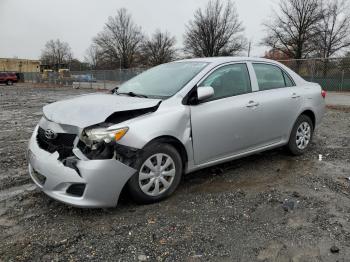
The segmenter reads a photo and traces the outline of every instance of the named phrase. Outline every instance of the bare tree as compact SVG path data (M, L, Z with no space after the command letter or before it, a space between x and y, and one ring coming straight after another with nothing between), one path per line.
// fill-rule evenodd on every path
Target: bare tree
M177 40L173 37L167 32L164 33L158 30L157 30L150 39L145 39L143 43L141 48L142 52L143 60L145 60L147 65L152 66L158 65L164 63L170 62L176 58L176 50L174 46Z
M263 40L263 44L270 47L275 50L279 50L291 58L298 59L305 58L315 51L315 47L313 41L315 34L315 29L322 17L322 0L281 0L279 4L279 12L274 11L274 16L271 22L264 24L267 34ZM298 65L297 71L299 68L299 63Z
M84 58L85 62L89 64L91 68L96 69L99 67L102 61L102 52L97 45L93 44L86 50L86 54Z
M117 15L114 17L109 17L107 22L102 32L101 32L95 37L94 42L100 49L105 60L110 60L111 63L120 63L121 67L128 68L133 65L137 56L141 44L143 39L143 35L139 26L135 25L130 14L129 14L125 8L117 10Z
M42 51L40 59L43 64L54 65L67 64L71 61L73 57L71 49L68 43L64 42L62 42L58 39L54 40L50 40L46 43L44 48Z
M194 15L194 20L189 22L189 23L186 27L186 32L184 36L184 51L193 56L205 57L234 55L245 49L246 45L246 40L242 33L244 29L240 20L234 4L230 1L224 6L220 0L211 0L204 10L200 9L197 10Z
M345 12L347 11L349 6L345 0L328 0L325 4L323 11L323 15L316 28L315 41L315 45L317 49L317 53L319 57L328 58L332 56L343 49L350 46L350 21L349 14Z
M78 59L73 58L70 62L69 65L69 69L72 71L83 71L91 69L91 68L90 64L82 62Z

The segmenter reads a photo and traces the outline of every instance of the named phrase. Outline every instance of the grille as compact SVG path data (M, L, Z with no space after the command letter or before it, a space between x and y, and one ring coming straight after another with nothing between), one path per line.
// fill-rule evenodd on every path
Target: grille
M39 147L48 152L53 153L57 150L60 156L60 160L73 154L72 151L76 134L58 133L56 138L54 139L47 139L45 135L45 130L40 127L39 126L37 136L37 140Z

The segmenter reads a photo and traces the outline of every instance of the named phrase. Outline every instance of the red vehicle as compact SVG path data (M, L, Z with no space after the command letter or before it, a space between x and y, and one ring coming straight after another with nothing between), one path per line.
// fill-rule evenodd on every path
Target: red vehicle
M15 73L12 73L0 72L0 83L5 83L7 85L12 85L18 81L17 77Z

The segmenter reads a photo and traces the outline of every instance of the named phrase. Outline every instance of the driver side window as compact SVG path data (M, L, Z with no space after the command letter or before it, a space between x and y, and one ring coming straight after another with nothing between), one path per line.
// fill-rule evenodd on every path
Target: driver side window
M241 64L234 64L221 67L209 75L199 86L211 86L214 90L214 96L207 100L208 101L216 100L222 98L244 94L252 92L248 69L245 63Z

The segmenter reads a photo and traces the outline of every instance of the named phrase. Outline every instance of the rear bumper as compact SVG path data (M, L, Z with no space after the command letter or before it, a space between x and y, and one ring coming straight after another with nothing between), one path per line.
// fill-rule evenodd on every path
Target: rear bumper
M58 153L49 153L39 147L36 140L36 136L38 127L37 126L29 142L28 153L28 162L29 174L36 185L45 193L49 196L57 200L74 206L90 208L103 207L109 207L116 206L118 201L119 196L124 186L129 179L136 171L136 170L116 160L111 159L105 160L77 160L76 165L79 172L72 168L64 166L62 162L58 160ZM85 186L82 196L77 196L66 192L67 190L73 184L84 184ZM41 178L43 179L39 179L38 174Z

